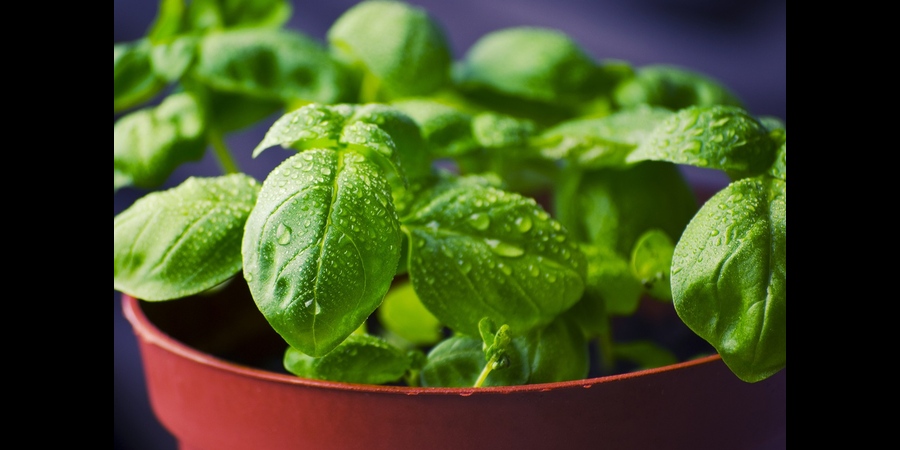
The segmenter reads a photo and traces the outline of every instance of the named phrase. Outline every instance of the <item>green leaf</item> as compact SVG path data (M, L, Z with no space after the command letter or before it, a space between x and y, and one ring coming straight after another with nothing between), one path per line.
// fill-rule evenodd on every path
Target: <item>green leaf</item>
M269 148L280 145L284 148L292 148L298 150L303 150L311 148L324 148L337 149L344 126L357 107L349 104L329 105L314 103L302 107L283 115L273 123L262 140L253 151L252 156L256 157L263 151ZM381 141L375 144L380 145Z
M481 386L504 386L564 381L586 378L589 367L589 356L587 344L577 325L572 321L562 318L558 318L546 326L535 329L524 335L509 335L503 326L493 331L499 336L491 336L495 342L498 337L504 342L491 344L502 348L508 364L490 371ZM426 364L421 372L422 386L451 387L470 387L474 385L490 356L491 348L485 349L486 340L459 335L443 340L429 352Z
M244 274L257 305L272 326L290 345L311 356L322 356L332 350L365 321L381 303L396 272L401 243L401 235L386 179L376 166L357 153L349 151L340 153L325 149L312 149L291 156L271 172L263 184L258 202L246 224L242 250L245 268Z
M528 140L533 134L536 128L534 122L491 112L483 112L474 116L471 123L473 136L482 147L491 148L502 148L524 146L528 145Z
M429 154L433 157L438 158L458 156L468 153L479 147L479 143L474 139L472 127L472 116L454 107L434 101L423 99L410 99L391 103L391 105L410 117L416 122L429 149Z
M744 381L753 382L767 378L784 367L786 360L786 261L785 182L769 178L752 178L734 182L708 200L688 226L675 248L672 267L672 292L677 313L695 333L713 345L733 372Z
M452 57L447 39L442 28L424 9L396 1L364 1L346 10L332 25L326 33L332 55L346 65L354 68L363 84L360 98L362 102L384 101L405 97L430 94L444 87L449 83L450 69Z
M628 156L627 161L658 160L701 167L725 170L735 178L759 175L771 166L775 158L776 144L769 136L768 130L755 118L742 108L726 106L690 107L680 111L660 124L644 142Z
M163 42L188 34L197 36L219 32L229 29L248 28L278 28L286 24L292 13L292 4L286 0L192 0L188 2L184 0L163 0L159 2L160 8L147 35L155 42Z
M152 47L148 40L143 39L138 41L114 45L114 111L119 112L137 106L148 101L161 92L166 85L166 80L154 70L151 54Z
M426 309L417 296L410 282L406 281L391 288L377 312L379 321L384 328L414 345L433 345L442 339L442 324Z
M115 190L127 184L142 188L153 188L162 184L178 166L186 162L200 160L203 156L207 143L205 134L207 124L203 109L194 96L186 93L169 95L159 106L146 108L132 112L120 118L114 125L114 156Z
M514 329L524 331L549 323L554 317L574 304L583 293L586 268L584 256L564 228L530 198L488 187L469 185L443 191L402 221L409 240L409 274L419 298L438 319L452 329L466 334L477 335L477 322L485 316L506 324Z
M168 190L151 193L138 200L114 218L114 289L144 300L155 301L180 298L212 288L238 273L241 268L241 256L240 247L244 224L256 200L259 184L251 177L239 173L215 178L189 178L179 186Z
M401 379L411 367L411 361L406 352L375 336L364 334L352 334L332 351L321 357L310 356L295 348L289 346L284 354L283 363L286 370L300 377L360 384L376 385L395 382Z
M487 361L484 352L482 339L461 335L457 335L439 342L428 354L426 363L420 374L421 385L428 387L470 387L474 386ZM481 386L505 386L526 384L529 376L528 356L523 346L512 344L507 354L509 363L504 367L492 370Z
M613 95L618 105L623 108L646 104L677 110L692 106L702 106L725 105L743 107L742 101L728 88L718 81L698 72L671 65L655 64L638 68L634 77L625 79L616 87Z
M151 51L151 57L154 70L168 82L174 82L179 80L187 71L195 59L199 42L197 38L188 36L179 38L167 43L162 43L154 45Z
M625 160L629 153L645 140L659 123L673 114L669 111L661 108L642 105L627 110L623 110L602 118L578 118L563 122L549 129L532 139L531 144L540 148L540 152L543 157L552 160L569 160L576 168L625 167Z
M584 308L588 302L601 302L605 305L602 309L598 306L590 308L603 311L602 319L606 314L620 316L625 316L633 314L639 305L642 293L642 287L638 279L634 275L628 260L624 258L611 247L586 244L580 245L588 260L588 269L586 281L585 296L579 302ZM599 321L588 328L598 327L605 328L603 321ZM586 315L581 322L588 320L590 316Z
M601 84L597 83L600 72L597 63L585 52L581 46L565 34L557 30L534 27L513 27L491 32L483 36L469 49L455 74L457 82L462 90L485 89L513 97L555 104L578 104L596 95Z
M553 193L557 219L568 228L577 240L615 249L619 254L628 257L640 235L649 229L659 228L671 236L679 236L698 208L696 197L676 165L666 162L653 162L649 161L623 169L608 168L581 172L573 171L561 175L558 189Z
M545 383L583 379L588 375L590 359L587 342L577 324L565 317L559 317L544 328L537 329L525 336L524 343L527 350L530 372L528 384Z
M285 102L315 102L332 103L346 99L349 86L346 71L335 63L321 45L313 39L295 31L274 29L249 29L208 35L201 40L194 76L216 90L248 96L255 98Z
M659 300L672 301L670 282L671 267L674 250L674 244L671 238L662 230L655 229L646 231L637 241L631 255L631 266L634 274L643 286L649 296Z

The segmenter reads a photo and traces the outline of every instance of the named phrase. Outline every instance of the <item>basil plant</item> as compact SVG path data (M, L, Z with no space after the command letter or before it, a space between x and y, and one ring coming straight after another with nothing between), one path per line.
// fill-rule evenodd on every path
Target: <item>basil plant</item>
M616 321L635 315L643 301L674 309L684 326L704 340L742 381L757 382L785 368L786 358L786 130L781 118L754 116L728 88L698 72L667 65L634 66L625 61L596 59L560 30L519 26L488 33L455 61L444 28L428 12L401 2L369 0L351 7L331 25L324 43L285 26L294 8L285 0L161 0L158 16L144 38L115 46L114 192L127 188L149 191L114 219L114 289L148 302L168 301L202 294L228 282L244 281L260 313L285 342L284 369L298 376L358 383L421 386L489 386L552 382L616 372L624 361L636 368L655 367L682 360L665 341L616 338ZM241 172L223 138L273 115L277 117L251 154L281 150L287 156L261 181ZM701 203L683 176L681 165L724 171L731 183ZM181 164L200 159L209 150L221 161L222 176L191 177L171 189L157 190Z

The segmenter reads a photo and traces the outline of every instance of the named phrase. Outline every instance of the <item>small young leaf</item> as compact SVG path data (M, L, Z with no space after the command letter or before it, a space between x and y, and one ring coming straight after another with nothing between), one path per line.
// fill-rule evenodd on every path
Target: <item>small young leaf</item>
M401 379L411 367L410 356L404 351L375 336L364 334L352 334L332 351L322 357L312 357L292 347L288 347L284 354L283 363L286 370L300 377L351 383L376 385L395 382Z
M349 67L355 68L363 81L361 97L362 102L385 101L405 97L428 94L434 92L448 84L452 58L448 42L442 28L425 10L402 2L392 1L364 1L347 10L333 23L326 35L333 55Z
M146 195L114 218L114 288L144 300L152 301L176 299L212 288L238 273L242 264L240 247L244 224L256 200L259 184L251 177L239 174L213 178L189 178L178 187Z
M470 387L474 386L487 362L483 348L483 343L481 339L462 335L458 335L442 341L429 352L425 366L421 370L420 377L421 385L428 387ZM508 353L508 365L491 371L481 386L505 386L526 384L529 376L528 355L522 345L512 344Z
M756 119L740 108L728 106L712 106L708 107L690 107L680 111L660 124L642 144L629 155L626 161L658 160L724 170L735 178L759 175L771 166L775 158L776 144L769 136L768 130Z
M785 182L770 178L749 178L732 183L707 201L688 226L675 248L672 267L672 292L676 311L688 327L715 347L731 370L744 381L753 382L767 378L784 367L786 359L786 261Z
M161 185L178 166L186 162L202 159L207 143L205 134L207 123L203 108L192 95L185 93L171 94L159 106L146 108L132 112L120 118L114 125L114 156L115 190L127 184L142 188L153 188Z
M530 198L492 188L474 185L445 190L403 220L403 227L409 239L409 274L417 293L425 306L440 320L452 329L470 335L478 335L477 323L484 317L490 317L522 332L548 323L557 315L570 307L582 296L587 265L580 250L564 229Z
M148 40L143 39L138 41L114 45L114 111L119 112L137 106L151 99L165 88L166 80L155 71L151 55L152 47Z
M388 331L415 345L433 345L442 339L442 325L422 304L415 293L412 284L407 281L391 288L377 312L379 321Z
M360 154L350 151L340 153L325 149L310 149L292 156L271 172L263 184L258 201L246 224L243 243L244 275L259 309L278 333L293 347L311 356L322 356L332 350L365 321L381 303L396 272L401 243L401 234L385 176Z
M743 107L742 101L729 89L719 82L707 76L691 70L669 65L656 64L640 67L634 77L624 80L615 88L614 97L618 105L622 108L645 104L664 107L673 110L678 110L691 106L702 106L725 105Z
M662 230L652 229L644 233L637 241L631 255L631 266L635 276L642 284L648 295L659 300L672 301L670 282L671 267L674 250L674 244L670 237Z
M154 70L157 73L167 81L172 82L178 81L188 69L194 61L197 52L198 38L191 36L185 36L166 43L155 44L151 51L151 58Z

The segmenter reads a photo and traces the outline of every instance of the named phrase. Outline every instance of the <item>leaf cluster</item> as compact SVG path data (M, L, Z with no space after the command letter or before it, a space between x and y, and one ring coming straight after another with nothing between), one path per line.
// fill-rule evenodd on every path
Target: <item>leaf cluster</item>
M219 157L226 175L191 178L172 189L150 192L114 218L114 288L147 301L168 301L207 291L242 275L260 312L285 340L284 368L297 376L371 384L398 383L427 386L488 386L584 379L591 365L591 348L597 348L607 371L620 359L650 368L675 361L665 342L615 342L611 320L634 314L645 297L670 305L689 328L713 347L737 376L751 383L768 377L785 367L786 341L785 222L786 130L779 118L753 116L729 89L700 73L665 65L635 67L622 60L596 60L560 30L516 26L487 34L456 62L440 23L426 11L398 1L368 0L351 7L330 27L325 44L284 26L293 9L286 0L161 0L158 19L143 39L115 46L115 165L115 190L128 186L155 190L180 164L201 158L209 147ZM252 155L279 147L290 154L261 181L239 172L222 137L281 111ZM701 206L678 167L684 165L721 170L733 181Z

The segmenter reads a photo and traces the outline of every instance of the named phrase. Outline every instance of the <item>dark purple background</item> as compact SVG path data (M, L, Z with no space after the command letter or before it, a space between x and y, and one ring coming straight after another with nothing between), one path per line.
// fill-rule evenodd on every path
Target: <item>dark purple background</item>
M478 38L490 31L511 26L530 25L557 28L567 33L597 59L615 58L631 62L635 66L660 63L679 65L707 74L721 81L740 96L752 114L777 116L786 122L786 0L633 0L625 2L606 0L419 0L408 3L423 6L444 26L456 56L461 57ZM176 448L175 441L153 417L144 388L142 370L135 337L122 314L119 294L114 291L114 448L118 450L167 450ZM338 16L357 1L295 1L293 18L288 26L323 41L326 31ZM114 43L129 41L142 37L156 13L157 0L114 0ZM230 137L227 141L243 170L261 180L286 155L277 151L265 152L254 160L249 155L269 126L269 122ZM173 173L166 187L177 185L189 175L219 175L218 167L211 157L185 166ZM145 192L124 188L114 197L114 215L123 210ZM690 170L686 173L693 181L713 185L724 183L723 175L717 172Z

